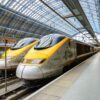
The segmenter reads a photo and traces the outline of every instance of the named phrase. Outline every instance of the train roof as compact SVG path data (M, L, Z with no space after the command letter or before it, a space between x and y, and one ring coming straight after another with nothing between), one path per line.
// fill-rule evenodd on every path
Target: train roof
M78 43L83 44L88 46L95 47L91 44L88 44L77 40L73 39L70 37L57 33L51 33L53 34L49 34L47 35L53 37L51 38L58 37L65 37L70 39ZM46 34L45 36L47 36Z

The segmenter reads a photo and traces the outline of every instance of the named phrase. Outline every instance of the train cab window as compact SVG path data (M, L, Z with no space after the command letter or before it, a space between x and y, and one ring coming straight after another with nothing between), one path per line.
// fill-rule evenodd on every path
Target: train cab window
M16 43L15 43L13 47L11 47L12 50L19 49L23 47L28 45L29 44L30 44L35 41L34 38L25 38L20 40Z
M53 45L59 42L65 38L64 36L60 36L60 37L55 38L52 44Z
M49 47L52 41L52 40L51 36L44 36L44 37L40 39L40 40L34 48L36 49L45 48Z
M66 37L56 34L57 35L53 34L52 34L42 37L38 43L34 48L35 49L43 49L48 48L56 44L61 41L61 40L65 38Z

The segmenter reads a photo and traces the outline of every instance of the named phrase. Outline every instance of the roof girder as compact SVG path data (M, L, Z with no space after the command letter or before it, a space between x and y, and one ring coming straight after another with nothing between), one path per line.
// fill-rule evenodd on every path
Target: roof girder
M88 20L80 4L78 0L62 0L64 3L70 10L73 14L80 22L87 30L89 33L94 39L97 43L99 43L97 38Z

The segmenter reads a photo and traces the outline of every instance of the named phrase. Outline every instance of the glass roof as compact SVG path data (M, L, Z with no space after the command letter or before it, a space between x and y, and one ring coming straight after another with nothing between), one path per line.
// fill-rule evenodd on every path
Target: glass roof
M81 32L86 31L80 23L72 14L70 11L64 4L61 0L0 0L0 3L5 6L16 11L21 13L29 17L37 20L43 23L45 23L45 24L60 30L61 31L66 33L70 35L73 35ZM72 15L71 17L67 17L70 15ZM44 4L45 2L46 4L46 5Z
M80 3L89 21L92 27L95 32L95 33L99 33L100 35L100 12L99 14L100 10L100 5L99 0L79 0Z
M53 28L52 27L58 30L60 31L58 32L63 32L74 38L76 36L74 35L82 34L79 36L85 37L89 39L90 39L90 36L87 36L88 32L87 34L83 34L87 32L87 31L83 26L76 18L66 6L62 1L63 0L0 0L0 5L2 5L14 11L18 12L18 14L22 14L29 17L29 18L34 19L41 22L42 23L51 27L49 28ZM92 27L95 32L96 33L100 33L100 28L99 17L98 8L99 10L98 2L95 1L97 0L79 0L80 3ZM26 28L25 25L24 28ZM42 33L41 35L43 35Z
M100 42L100 34L96 34L97 37L99 42Z
M96 43L91 36L91 35L86 32L85 32L78 34L74 36L73 35L73 39L75 39L79 41L85 42L86 43L93 44L94 43L95 44Z

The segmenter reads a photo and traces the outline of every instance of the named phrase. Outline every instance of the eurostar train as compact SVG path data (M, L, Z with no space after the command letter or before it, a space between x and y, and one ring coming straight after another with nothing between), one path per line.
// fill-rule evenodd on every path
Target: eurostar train
M17 68L16 72L16 76L19 78L30 81L44 79L52 77L57 75L61 73L62 73L66 66L67 65L71 63L78 58L83 57L87 55L93 54L94 52L94 47L77 41L69 38L65 36L58 34L50 34L41 38L35 46L31 48L27 54L25 56L23 62L20 63Z
M7 70L11 70L16 69L16 68L21 60L22 60L23 56L26 54L29 49L35 45L36 41L36 39L32 38L25 38L18 41L18 42L13 45L15 46L12 46L9 50L8 49L6 53L7 55ZM3 54L2 55L0 59L0 70L5 70L5 53Z

